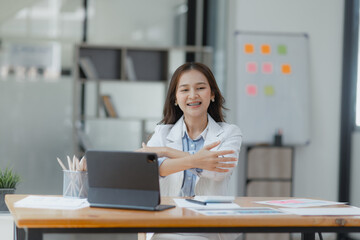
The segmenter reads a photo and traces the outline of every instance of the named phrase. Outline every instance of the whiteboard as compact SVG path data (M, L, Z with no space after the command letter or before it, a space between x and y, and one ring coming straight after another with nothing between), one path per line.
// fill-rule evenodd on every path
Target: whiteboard
M310 141L309 110L310 97L309 86L309 71L308 38L306 34L286 34L264 33L238 32L235 35L236 47L236 97L237 102L236 107L237 123L243 131L244 139L245 144L273 143L275 134L280 131L282 132L282 143L285 145L301 145L306 144Z

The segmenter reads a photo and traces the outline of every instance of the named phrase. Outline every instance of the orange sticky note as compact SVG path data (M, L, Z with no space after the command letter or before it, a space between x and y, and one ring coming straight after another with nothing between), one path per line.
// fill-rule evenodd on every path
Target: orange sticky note
M248 54L250 54L254 53L254 45L252 44L245 44L244 47L244 52Z
M270 45L264 44L262 45L261 46L261 53L264 54L270 54L271 53L271 49Z
M290 64L282 64L281 69L282 73L285 74L290 74L291 72L291 68Z

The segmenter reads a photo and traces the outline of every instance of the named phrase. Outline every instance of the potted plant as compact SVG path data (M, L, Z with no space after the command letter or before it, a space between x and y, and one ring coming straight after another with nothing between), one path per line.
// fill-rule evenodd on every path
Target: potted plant
M5 195L8 194L13 194L15 191L15 189L20 180L20 176L13 171L12 169L7 168L4 170L0 170L0 211L8 211L8 209L5 203Z

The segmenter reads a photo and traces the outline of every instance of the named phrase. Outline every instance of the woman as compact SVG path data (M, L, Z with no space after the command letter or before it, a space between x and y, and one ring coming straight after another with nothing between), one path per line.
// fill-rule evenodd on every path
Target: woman
M225 123L222 111L224 107L224 101L211 70L202 63L185 63L176 70L171 79L163 112L163 118L160 125L155 128L155 132L147 144L143 143L143 147L138 151L151 152L156 152L159 158L160 188L161 196L178 196L187 197L197 195L228 195L228 183L238 159L242 137L240 129L236 126ZM200 234L198 239L229 239L221 234ZM154 239L168 239L172 234L155 234ZM193 235L191 236L183 234L185 238L196 239ZM234 234L226 234L227 236L231 235L234 240ZM179 235L173 238L179 240Z

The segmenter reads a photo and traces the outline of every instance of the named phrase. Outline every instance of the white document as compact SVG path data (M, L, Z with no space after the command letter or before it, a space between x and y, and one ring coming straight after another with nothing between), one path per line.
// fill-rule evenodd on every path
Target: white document
M226 209L209 209L197 208L191 209L191 210L204 215L211 216L219 216L232 215L236 216L243 215L281 215L288 214L277 209L260 207L252 207L250 208L246 208Z
M329 201L312 199L285 199L283 200L275 200L265 201L261 201L255 202L261 204L265 204L274 206L287 207L291 208L308 207L328 206L329 205L340 205L345 203Z
M289 213L294 214L308 216L335 216L356 215L360 215L360 208L350 207L340 207L338 208L280 208L279 210Z
M230 209L239 208L241 207L237 204L233 203L208 203L205 205L194 203L187 201L184 199L173 199L178 207L186 208L209 209Z
M88 207L89 205L87 199L66 198L62 197L48 196L29 196L25 198L14 203L14 207L23 208L33 208L50 209L69 210L73 210Z
M233 196L196 196L192 199L199 201L209 203L230 203L234 201L235 199L235 197Z

